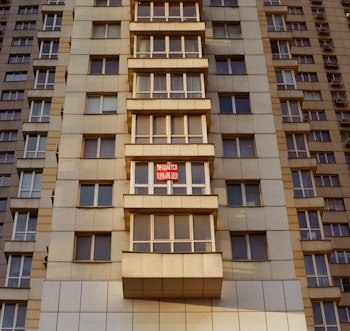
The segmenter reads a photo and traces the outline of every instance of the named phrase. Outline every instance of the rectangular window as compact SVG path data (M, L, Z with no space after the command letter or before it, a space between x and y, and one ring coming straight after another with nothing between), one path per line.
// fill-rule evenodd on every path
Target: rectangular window
M292 46L301 47L311 47L310 39L308 38L296 38L292 40Z
M36 71L35 86L36 89L53 89L54 87L55 74L55 70L51 70L47 69L48 70L38 70Z
M64 1L62 0L48 0L48 4L53 5L64 5Z
M6 29L6 22L0 22L0 31L5 31Z
M314 197L315 195L315 190L314 188L312 172L311 171L303 170L294 170L296 171L292 171L292 178L294 190L294 197L299 198L307 198Z
M214 226L213 215L205 214L174 214L170 215L160 214L149 215L145 214L133 214L131 217L131 232L132 236L131 241L131 250L135 252L175 253L208 252L215 252Z
M0 131L0 142L12 142L17 140L17 131Z
M295 81L294 72L290 70L276 70L275 75L276 73L277 89L280 90L287 90L296 89L296 85Z
M86 158L113 158L115 155L115 137L113 136L111 137L86 137L84 138L84 142L83 157Z
M10 182L11 176L9 175L0 175L0 187L6 187L10 186Z
M346 111L338 111L334 114L336 114L336 118L340 125L350 125L350 112Z
M321 221L321 219L319 211L307 210L303 210L305 211L299 211L297 212L300 231L300 236L302 240L322 240L321 225L320 227Z
M343 83L342 76L340 73L328 73L327 76L327 81L332 84L333 87L341 87Z
M19 303L15 304L5 303L2 306L2 324L1 331L25 331L25 324L27 305L25 304Z
M36 29L36 22L34 21L25 21L21 22L16 22L15 26L15 30L32 30Z
M201 47L201 37L188 35L182 36L168 36L158 35L154 36L144 35L138 35L135 41L135 57L140 58L198 58L202 56Z
M5 76L5 81L7 82L22 81L26 81L28 76L27 73L28 72L7 72Z
M310 110L306 112L303 112L305 120L306 121L324 121L326 120L326 116L324 111L322 110Z
M9 15L10 9L10 7L4 7L0 8L0 15Z
M288 7L288 14L295 15L303 15L303 8L301 7Z
M223 137L223 145L224 157L232 157L236 158L239 157L243 158L250 157L255 157L256 155L255 148L254 137L245 136L242 136L238 137Z
M347 142L350 138L350 132L348 131L341 131L340 133L341 141L343 142Z
M302 122L301 113L300 101L289 100L284 100L280 101L280 103L281 108L282 112L282 118L283 122Z
M228 205L236 207L241 206L251 207L254 206L261 206L261 200L260 185L257 183L246 183L232 184L230 183L226 185L227 187L227 197Z
M270 42L271 46L272 54L273 59L290 59L291 57L289 42L286 40L271 40Z
M338 307L338 309L339 319L340 323L350 323L350 307Z
M211 0L211 6L228 7L237 7L238 5L238 1L236 0Z
M136 73L134 83L135 98L205 98L204 87L204 77L202 73Z
M323 57L323 62L326 68L334 68L334 69L338 68L338 64L337 57L335 56L323 56L322 59Z
M96 0L96 1L95 5L98 6L121 6L121 0Z
M51 105L51 101L45 100L33 100L31 103L30 122L49 122L50 116Z
M285 31L285 25L284 18L282 15L276 14L267 14L266 17L268 29L268 31Z
M231 233L232 260L237 261L268 261L267 242L266 233L258 233Z
M275 5L277 6L281 4L280 1L281 0L264 0L263 4L264 2L264 5L270 6L269 5L275 6Z
M4 237L3 236L3 232L4 224L2 223L0 223L0 238Z
M339 176L337 175L317 175L313 178L315 178L316 186L321 187L339 187L340 185Z
M192 22L199 21L199 8L198 3L194 2L157 2L141 1L136 3L136 7L135 20L139 22L148 22L152 21L157 22L167 22L165 21L174 22Z
M11 101L24 100L24 90L20 90L16 91L3 91L2 94L1 100L4 101Z
M91 96L87 96L86 111L87 114L115 114L117 111L117 96L113 95L89 95Z
M111 39L120 38L120 23L113 22L109 23L102 23L94 22L93 25L93 38L98 38Z
M113 185L108 183L104 184L96 184L90 183L92 184L80 184L80 196L79 207L112 207L112 195Z
M18 14L37 14L38 12L38 6L21 6L20 8L19 6Z
M286 136L288 152L288 157L291 158L307 158L309 155L306 139L305 135L303 134L287 134Z
M336 264L349 264L350 262L350 251L344 250L337 250L332 252L329 261L329 263Z
M7 203L7 198L0 198L0 212L6 211Z
M229 58L216 58L216 73L219 74L228 74L233 75L242 74L246 74L246 71L244 57L233 57Z
M199 195L206 194L210 194L210 188L209 165L207 162L160 162L132 162L131 167L131 194L151 194L164 195L168 194L179 195L189 195L194 194ZM157 167L170 163L176 164L178 169L178 180L164 180L160 178L157 178Z
M207 143L206 124L205 115L158 115L133 115L132 120L132 126L133 130L132 141L138 144L192 144Z
M306 25L306 23L304 22L290 22L286 24L287 28L287 30L292 30L303 31L307 30Z
M14 240L23 241L34 241L36 236L37 215L31 212L16 212L15 217L15 219L13 231L13 235L12 239Z
M19 192L18 196L21 198L40 198L41 189L42 173L33 171L34 172L27 172L27 171L21 173L20 184Z
M0 152L0 163L13 163L14 161L14 153L12 152Z
M220 113L223 114L247 114L251 113L249 97L249 95L219 95L219 103Z
M301 64L314 64L314 60L312 55L293 55L293 58L297 59L298 63Z
M241 34L241 27L239 22L234 22L232 23L214 23L212 24L213 34L213 38L216 39L233 39L240 38Z
M44 18L44 31L59 31L61 30L62 20L62 14L46 14Z
M25 148L24 155L25 158L44 158L45 156L46 147L47 137L46 135L27 135L26 138Z
M6 287L12 287L29 288L30 283L30 279L32 260L32 256L16 255L10 255L9 260L7 274L7 278Z
M337 321L336 304L332 301L312 301L312 306L315 325L315 330L319 330L340 331L340 329Z
M317 82L318 80L317 73L303 72L299 72L301 73L297 73L296 77L296 81L299 82Z
M313 254L311 255L304 255L304 260L307 277L307 283L309 287L317 287L330 286L327 258L325 255L317 254Z
M341 292L350 292L350 279L348 278L340 278L334 277L333 280L333 285L336 286L340 287Z
M89 234L80 233L76 234L75 255L75 261L110 261L111 257L111 233L103 233Z
M58 55L59 41L51 40L44 40L40 42L40 51L39 55L40 59L57 59L58 57Z
M320 142L331 142L330 135L329 131L311 131L309 135L309 141Z
M117 57L112 57L110 58L91 58L90 63L90 69L89 73L92 74L98 74L96 75L103 74L118 74L119 70L119 58Z
M335 162L335 157L333 152L316 152L318 153L312 152L311 151L310 156L316 159L318 164L334 164Z
M342 198L324 198L325 205L324 210L327 211L345 211L345 207L344 202Z
M350 236L350 233L348 224L336 223L333 223L329 224L325 224L323 225L324 233L326 237L346 237Z
M33 38L29 37L27 38L13 38L12 41L12 46L32 46L33 44Z
M322 48L326 51L332 51L334 47L333 42L331 39L322 39L324 40L319 40L319 44L321 48Z

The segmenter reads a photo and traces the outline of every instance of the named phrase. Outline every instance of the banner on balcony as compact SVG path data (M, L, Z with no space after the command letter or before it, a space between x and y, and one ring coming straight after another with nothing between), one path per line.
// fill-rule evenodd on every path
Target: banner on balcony
M157 164L156 165L156 177L157 181L166 181L170 180L174 181L178 181L178 164L174 163L161 163Z

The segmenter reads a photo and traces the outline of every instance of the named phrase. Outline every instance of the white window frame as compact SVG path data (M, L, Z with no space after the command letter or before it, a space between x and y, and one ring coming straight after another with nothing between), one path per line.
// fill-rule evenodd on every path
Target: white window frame
M19 109L12 109L10 110L4 110L0 111L0 121L9 121L20 120L21 118L21 110Z
M263 205L262 200L262 195L260 183L256 182L251 182L253 183L228 183L226 184L227 196L227 202L228 206L233 207L260 207ZM232 204L230 202L230 198L229 185L235 185L235 186L240 188L240 194L241 204L236 204L238 205ZM253 186L258 188L259 194L259 201L249 200L247 196L248 196L249 192L247 192L247 186Z
M328 131L310 131L309 136L309 141L316 142L330 142L331 140L330 136L330 132Z
M83 154L83 158L114 158L115 156L115 136L98 136L100 137L92 136L85 136L84 139ZM95 149L93 145L91 148L94 149L95 155L93 156L88 156L89 152L89 151L85 149L87 148L88 141L92 141L96 143ZM113 148L110 152L109 148L109 145L107 146L104 145L106 141L110 141L109 142L113 141ZM101 153L105 153L105 147L108 152L106 156L101 155Z
M111 233L96 233L92 234L88 233L76 233L75 238L75 244L74 261L77 262L107 262L111 260L112 247L111 243L112 239ZM90 238L90 245L89 258L87 259L78 258L77 254L79 246L78 243L79 238L83 238L81 237L86 237ZM104 244L109 244L109 252L104 251L104 253L108 255L105 256L101 259L95 259L95 249L97 249L97 243L96 239L97 237L109 237L108 241L107 242L106 238L103 241Z
M35 81L35 85L34 85L36 89L52 89L54 88L55 74L55 70L51 69L48 69L44 70L37 70L36 73Z
M316 159L318 164L332 164L336 163L335 160L335 156L334 152L312 152L311 151L310 156Z
M29 288L31 275L32 256L26 255L10 255L8 265L6 279L6 286L9 287L25 288ZM16 258L17 262L19 258L19 264L14 262ZM29 272L24 268L29 266Z
M191 162L189 161L169 162L172 163L178 164L180 173L180 166L184 168L185 182L183 183L171 180L163 181L158 181L155 177L157 163L158 164L170 163L165 161L157 161L153 162L141 161L131 161L130 188L130 194L155 194L159 195L162 194L169 195L176 194L176 189L179 189L181 192L185 190L187 192L180 195L191 195L193 194L198 195L202 194L205 195L210 194L210 183L209 162L195 161ZM193 171L192 165L200 165L202 168L204 176L204 183L193 183L196 175ZM147 166L147 178L143 178L143 183L136 183L137 177L136 170L138 165ZM162 191L157 191L157 189Z
M299 47L311 47L310 39L308 38L294 38L292 41L292 46Z
M36 237L37 214L33 214L35 213L28 211L26 212L18 211L15 213L12 240L17 241L34 241Z
M282 121L285 122L301 122L302 120L302 116L300 102L295 100L281 100L280 103L282 114Z
M120 0L96 0L95 2L95 6L120 6L122 5L122 1ZM105 4L98 4L98 1L104 1L107 3Z
M210 6L215 7L237 7L238 5L238 1L236 0L211 0Z
M324 254L305 254L304 257L304 261L308 286L309 287L326 287L331 286L330 271L329 272L328 257Z
M196 143L208 143L206 120L206 116L204 115L161 115L152 115L132 114L132 135L131 139L132 143L141 144L170 144L183 143L187 144ZM180 120L182 119L182 133L172 133L172 127L173 119ZM195 123L199 122L195 133L191 133L191 119L195 119ZM138 126L144 132L138 133ZM157 133L157 129L161 131L161 133Z
M348 237L350 236L350 232L349 225L346 223L324 223L323 226L325 237Z
M21 172L19 189L18 193L18 197L21 198L40 198L41 194L41 188L42 174L41 172L31 171L23 171L25 172ZM24 187L25 176L26 177L28 177L29 181L29 185L28 187Z
M264 0L263 4L268 6L270 5L274 6L277 5L277 6L281 4L280 1L281 0Z
M251 113L250 100L249 95L242 95L236 94L238 95L219 95L219 102L220 114L249 114ZM239 100L246 100L248 104L248 110L244 107L240 108L241 107L237 107L238 101ZM225 108L224 105L223 99L227 99L232 101L229 104L229 108ZM243 110L245 111L241 111L241 109Z
M32 46L33 44L33 38L28 37L26 38L13 38L11 45L16 47L23 46Z
M112 207L113 205L113 184L111 183L80 183L79 202L79 207L90 208L108 207ZM106 186L110 187L111 192L111 196L107 199L111 201L110 202L109 204L100 204L99 199L99 195L103 193L104 192L100 192L100 186L102 187ZM84 186L93 186L93 201L91 205L86 205L82 204L82 200L83 194L88 194L88 192L84 191Z
M348 250L333 250L330 257L329 258L329 263L334 264L350 264L350 251Z
M10 184L11 176L9 175L0 175L0 187L6 187L10 186Z
M298 72L296 76L296 81L299 82L318 82L317 73L315 72ZM300 76L300 80L299 78Z
M120 65L118 56L113 56L115 57L92 57L90 60L89 74L92 75L117 75L119 72L119 65ZM102 66L100 71L93 72L97 68L94 68L93 62L101 62ZM109 72L108 63L110 61L115 62L117 63L116 67L113 67L113 70Z
M297 212L299 227L300 236L301 240L321 240L324 238L321 223L321 216L319 210L298 210Z
M289 5L288 10L288 14L295 15L303 15L303 8L299 6L294 7L290 7Z
M330 198L326 197L328 198L324 198L324 205L325 203L324 210L327 211L345 211L345 207L344 200L341 198Z
M9 15L10 9L10 7L4 7L0 8L0 15Z
M17 131L0 131L0 142L13 142L17 140Z
M109 22L107 23L93 22L93 29L92 38L97 39L118 39L120 38L121 30L121 26L120 22ZM100 37L101 32L103 32L101 36Z
M21 22L16 22L15 26L15 30L32 30L36 29L36 22L34 21L19 21Z
M216 74L219 75L243 75L247 73L246 70L245 61L244 57L240 56L236 56L238 57L220 58L222 57L216 58ZM239 62L239 63L236 67L235 62ZM218 64L223 62L224 66Z
M51 101L47 100L32 100L31 102L30 115L30 122L49 122L50 120ZM34 114L34 109L38 108L36 107L39 106L39 110L38 114Z
M14 161L14 153L12 152L0 152L0 164L6 164L13 163ZM4 162L1 161L3 160Z
M196 249L196 244L205 244L205 252L216 252L215 241L214 219L212 214L199 214L183 213L181 214L138 214L130 214L130 250L135 252L139 251L154 252L164 252L153 249L156 244L167 244L170 249L165 251L171 253L176 253L176 244L185 244L190 245L190 249L184 250L189 253L203 252L203 250ZM146 218L148 216L149 226L149 237L147 238L137 240L135 234L135 220L138 216ZM196 239L196 236L194 224L197 217L208 217L209 225L210 238L200 238ZM188 238L176 239L175 232L175 224L176 216L188 217L189 233ZM168 218L168 223L169 227L168 238L156 238L155 233L155 221L158 216ZM149 245L148 249L141 250L135 247L138 244L144 244L144 246Z
M7 72L5 76L5 81L8 82L22 81L26 81L28 77L28 76L27 72Z
M23 303L4 303L2 304L1 315L1 331L24 331L25 329L25 320L26 316L27 304ZM4 325L5 321L5 320L12 323L10 324L12 325ZM10 314L11 320L9 321L9 318L5 316L8 312ZM17 322L19 321L23 321L23 325L18 325ZM12 306L13 308L13 315L9 310L11 306L12 311Z
M322 101L321 91L304 91L304 101Z
M42 135L38 134L39 135L27 135L26 138L24 154L24 158L45 158L47 137L46 135ZM32 144L34 142L35 144L34 149L30 149Z
M292 90L296 89L296 82L294 72L293 70L276 70L275 73L276 73L277 89L280 90Z
M257 156L256 154L255 141L254 136L236 136L232 137L228 136L225 136L222 138L223 142L223 151L224 157L237 158L253 158ZM244 140L248 141L249 139L251 146L252 144L252 148L250 151L249 155L244 153L244 145L242 145L242 141L244 141ZM230 154L230 149L232 149L233 153L231 152Z
M58 57L58 53L59 41L57 40L42 40L40 43L40 47L39 58L42 59L57 59ZM47 45L49 46L49 50L47 51L43 50L46 46Z
M286 24L287 30L294 31L306 31L307 29L306 23L304 22L289 22Z
M341 331L340 330L339 321L337 307L335 302L333 301L312 301L312 306L314 318L315 326L315 330L331 330L329 329ZM326 311L326 309L325 305L329 306L330 305L331 305L334 313L335 323L329 324L326 319L330 318L330 316L329 311ZM321 319L319 322L315 320L315 312L316 306L317 304L317 309L319 309L321 314Z
M341 292L350 292L350 278L346 277L333 277L333 285L336 286L340 287Z
M48 2L46 2L50 5L64 5L64 0L48 0Z
M315 179L316 187L339 187L340 185L339 175L315 175ZM319 184L321 185L318 185Z
M291 59L290 45L288 41L286 40L271 40L270 43L272 51L272 55L273 59ZM278 53L274 52L276 49L274 48L277 48Z
M292 170L292 177L294 196L296 198L311 198L316 196L316 192L315 187L313 175L311 171L309 170Z
M97 114L114 114L117 112L118 100L117 96L115 95L87 95L86 102L86 114L92 115ZM95 99L98 103L98 107L94 107L93 102ZM107 105L113 105L113 109L107 109L111 107Z
M55 14L51 13L49 14L45 14L44 19L43 30L46 31L60 31L62 26L62 14ZM52 25L50 22L51 18L52 20Z
M233 261L240 262L244 262L249 261L254 262L259 261L268 261L269 257L268 256L268 248L267 237L265 232L248 233L240 232L234 232L230 234L231 248L231 257ZM265 241L265 245L264 250L265 256L263 259L259 258L259 259L255 258L252 253L252 247L257 244L253 241L254 236L264 237ZM233 245L234 237L244 237L245 246L241 245L240 246L241 249L245 248L246 258L239 258L234 256L234 249ZM258 247L260 252L261 252L263 248L262 247ZM254 251L258 249L254 248Z
M38 6L21 6L23 7L19 7L18 15L19 14L37 14L39 10L38 11Z
M303 112L304 114L307 122L309 120L312 121L324 121L326 120L326 116L324 111L322 110L308 110L306 113L305 111Z
M235 39L240 38L241 34L241 27L239 22L219 23L214 22L212 23L213 37L215 39ZM235 28L232 33L230 31L233 27ZM240 28L237 30L237 32L235 31L237 26ZM218 31L218 29L220 29L223 31ZM238 31L238 30L239 30L239 34Z
M15 101L24 100L24 90L18 90L16 91L3 91L2 94L2 101ZM4 97L7 96L6 98Z
M277 14L267 14L266 16L268 31L277 31L279 32L284 31L286 30L285 21L283 15Z

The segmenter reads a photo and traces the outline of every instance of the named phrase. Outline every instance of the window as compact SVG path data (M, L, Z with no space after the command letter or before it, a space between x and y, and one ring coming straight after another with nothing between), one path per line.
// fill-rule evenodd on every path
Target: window
M284 101L280 101L280 104L282 112L282 121L285 122L302 122L301 115L300 105L299 101L289 100L282 100Z
M11 179L10 175L0 175L0 187L6 187L10 186L10 179Z
M0 212L6 211L7 203L7 199L5 198L0 198Z
M320 91L304 91L304 100L307 101L320 101L322 100L321 93Z
M213 38L218 39L232 39L239 38L241 35L241 28L239 22L235 23L214 23L212 24L213 32Z
M201 98L205 97L204 88L204 77L202 73L147 73L143 74L139 73L135 75L135 84L136 88L134 89L136 98Z
M203 143L207 143L206 124L205 115L158 115L133 115L133 126L135 129L135 138L133 138L133 142L139 144L180 144L187 143L185 144Z
M331 141L329 131L311 131L309 135L309 141L320 142L329 142Z
M16 91L4 91L2 92L2 96L1 100L4 101L10 101L23 100L24 98L24 90L20 90Z
M347 106L347 97L345 92L331 92L331 98L333 102L334 102L336 106Z
M300 236L302 240L322 240L321 227L320 225L321 223L320 213L317 211L309 210L305 210L303 211L299 211L297 212L300 231Z
M56 59L58 58L58 54L59 42L54 40L45 40L40 42L40 53L39 55L40 59Z
M303 15L303 11L302 7L288 7L288 14L295 15Z
M165 36L159 35L153 36L143 35L139 35L136 39L135 56L138 58L197 58L201 57L201 38L198 36Z
M317 73L311 72L300 72L302 73L297 73L296 77L296 81L301 82L317 82L318 80Z
M329 224L325 224L323 225L324 233L326 237L346 237L350 236L350 233L348 224L336 223L333 223Z
M45 156L47 137L46 135L27 135L26 139L24 155L25 158L44 158Z
M28 305L20 303L14 304L7 303L2 305L2 324L1 331L25 331L25 322L27 306Z
M303 134L286 134L288 153L288 157L292 159L297 158L304 158L309 156L309 154L305 135Z
M327 51L332 51L334 47L333 42L331 39L322 39L324 40L319 40L319 43L320 47Z
M264 5L280 5L280 0L264 0Z
M84 140L84 144L83 157L86 158L113 158L115 155L115 137L85 137Z
M243 157L241 158L250 157L255 157L256 155L255 148L254 137L245 136L241 136L239 137L224 137L223 140L223 145L224 157Z
M229 206L261 206L261 202L260 185L257 183L247 183L233 184L228 183L227 186L227 198Z
M328 23L316 23L315 26L317 32L318 30L319 35L329 35L330 33L330 29Z
M335 287L336 286L340 287L341 292L350 292L350 279L348 278L338 278L334 277L333 279L333 283Z
M325 205L324 210L327 211L345 211L345 207L344 202L342 198L324 198Z
M325 112L322 110L310 110L306 112L303 112L304 116L305 116L306 120L317 121L322 121L326 120Z
M238 4L237 0L211 0L211 6L215 6L228 7L234 7L238 6Z
M179 195L188 195L195 194L197 195L210 194L209 164L206 162L157 162L132 162L131 167L131 194L151 194L164 195L168 194ZM172 167L173 165L177 165L177 178L174 179L161 177L161 169Z
M234 57L230 58L216 58L216 73L219 74L229 74L233 75L238 74L246 74L246 71L244 57Z
M24 241L34 241L36 236L37 215L31 212L16 212L15 217L13 232L13 236L12 238L13 240Z
M340 186L339 177L338 175L317 175L316 177L315 175L315 180L316 186L321 187L336 187Z
M199 21L199 10L198 3L192 2L150 2L142 1L137 3L136 11L135 16L137 21L149 22L150 21L163 22L167 21L172 22L184 21L188 22Z
M17 139L17 131L0 131L0 142L7 142L16 141Z
M36 29L36 22L34 21L26 21L22 22L16 22L15 29L16 30L32 30Z
M342 250L337 250L332 252L330 257L329 262L333 264L349 264L350 262L350 251Z
M296 87L294 72L290 70L276 70L275 75L276 73L277 89L280 90L286 90L295 89Z
M119 68L119 58L117 57L113 57L109 58L92 58L90 62L90 74L118 74Z
M12 152L0 152L0 164L3 163L13 163L14 161L14 153Z
M342 143L343 142L345 142L350 139L350 132L348 131L340 131L340 135Z
M32 261L32 256L27 256L11 255L9 259L7 275L7 287L12 287L29 288L30 282L31 267Z
M323 56L323 61L324 65L328 68L337 68L338 66L337 57L335 56Z
M96 0L96 1L95 5L98 6L121 6L121 0Z
M116 113L117 109L117 96L113 95L92 95L87 97L87 104L86 113L89 114L112 114Z
M336 119L341 123L339 124L343 124L341 122L342 120L346 120L346 124L349 120L350 123L350 112L346 111L338 111L334 114L336 114Z
M5 81L7 82L22 81L26 81L27 79L27 72L7 72L5 76Z
M85 234L81 233L76 235L75 256L75 261L109 261L111 258L111 234L107 233Z
M80 199L79 206L84 207L108 207L112 206L112 191L113 185L108 183L104 184L96 184L90 183L92 184L80 184Z
M299 198L305 198L314 197L315 193L313 181L313 177L311 171L298 170L294 170L293 172L292 170L292 178L294 190L294 197Z
M5 31L6 29L6 22L0 22L0 31Z
M298 47L309 47L311 46L310 39L308 38L296 38L292 40L292 45Z
M29 63L30 61L30 55L28 54L10 54L9 57L8 63L12 64L17 63Z
M18 15L19 14L37 14L38 12L38 7L36 6L30 6L26 7L22 6L24 7L19 7Z
M274 15L268 14L266 16L268 28L268 31L285 31L285 26L284 19L282 15L272 14Z
M237 261L268 261L267 245L267 241L266 234L257 232L258 233L231 233L232 260Z
M23 172L22 171L20 180L19 197L22 198L40 198L41 189L42 173L37 172L33 171L34 172Z
M340 331L337 321L336 306L333 301L312 301L312 306L315 325L315 330L319 330Z
M12 110L4 110L0 111L0 121L8 121L19 120L21 117L21 110L19 109L14 110L10 109Z
M62 15L60 14L46 14L44 20L44 31L59 31L61 30L62 20Z
M51 102L46 100L35 100L31 102L30 122L49 122L50 116Z
M314 64L314 60L312 55L293 55L293 58L297 59L298 63L301 64Z
M335 84L342 84L342 75L339 73L327 73L327 79L329 83ZM339 85L335 85L337 86Z
M306 23L304 22L290 22L286 24L287 28L287 30L294 30L303 31L307 30L306 25Z
M344 153L346 163L349 165L350 163L350 153Z
M315 18L320 19L326 18L325 17L325 9L323 8L312 8L312 14Z
M36 75L35 84L35 88L40 89L52 89L54 88L55 72L56 71L52 70L46 69L48 70L37 70Z
M291 57L290 51L289 42L285 40L271 40L270 43L271 43L272 55L273 59L290 59Z
M120 23L93 23L93 38L108 38L106 39L120 38Z
M335 162L335 157L333 152L311 152L310 155L311 157L316 158L318 164L334 164Z
M27 37L29 38L13 38L12 41L12 46L32 46L33 44L33 38Z
M306 270L307 278L307 283L309 287L317 287L330 286L328 267L327 262L327 258L325 255L317 254L310 255L304 255L304 261Z
M10 7L4 7L0 8L0 15L8 15L10 11Z
M250 107L249 95L219 95L219 103L220 113L223 114L247 114L251 112Z
M64 3L64 1L62 0L48 0L48 4L53 5L63 5Z
M338 311L339 319L340 323L350 323L350 307L338 307Z
M197 252L215 252L214 226L213 216L208 214L170 214L172 215L156 214L151 215L143 214L131 214L132 229L131 232L132 236L131 241L132 247L132 251L137 252L152 252L163 253L172 252L176 253Z
M4 237L3 236L3 232L4 224L2 223L0 223L0 238Z

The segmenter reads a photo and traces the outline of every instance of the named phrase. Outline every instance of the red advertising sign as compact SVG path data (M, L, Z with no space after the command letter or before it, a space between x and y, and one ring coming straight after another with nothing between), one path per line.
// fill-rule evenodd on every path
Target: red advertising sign
M156 177L157 181L166 181L170 180L174 181L178 181L178 165L175 163L164 163L160 164L156 164Z

